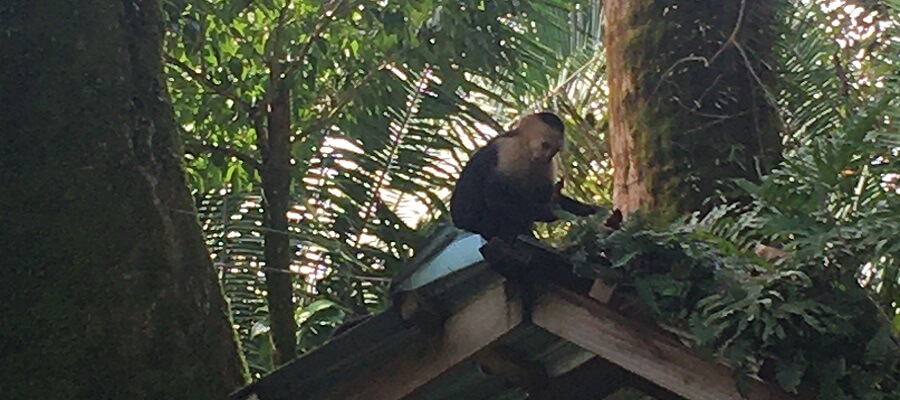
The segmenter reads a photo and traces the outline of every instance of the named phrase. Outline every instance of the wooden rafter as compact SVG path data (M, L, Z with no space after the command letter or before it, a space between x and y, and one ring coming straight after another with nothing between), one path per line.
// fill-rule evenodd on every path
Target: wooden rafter
M591 299L562 290L551 290L540 295L536 301L532 317L533 323L591 352L688 400L718 400L741 399L731 372L727 366L701 359L685 346L657 329L629 320ZM752 400L789 399L784 393L762 382L754 381L746 398Z
M481 293L469 304L446 320L442 334L429 337L423 342L405 349L379 364L366 369L344 382L322 398L337 400L372 400L401 399L421 386L468 359L497 340L523 322L522 305L521 299L509 298L505 283L487 289Z

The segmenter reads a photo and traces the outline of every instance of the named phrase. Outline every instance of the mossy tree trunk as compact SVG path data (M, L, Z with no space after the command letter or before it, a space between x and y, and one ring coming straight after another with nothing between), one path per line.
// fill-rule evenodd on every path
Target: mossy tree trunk
M614 167L614 204L627 214L641 208L667 219L685 212L705 210L715 202L703 204L705 200L715 195L731 178L755 179L760 173L773 168L780 158L781 144L774 101L765 89L772 79L773 44L777 31L779 0L604 0L605 35L610 93L610 145Z
M229 318L227 306L212 267L180 168L175 126L161 75L160 50L161 29L156 0L62 2L39 0L13 0L0 3L0 147L0 261L0 391L6 397L28 399L220 399L245 382L246 375Z

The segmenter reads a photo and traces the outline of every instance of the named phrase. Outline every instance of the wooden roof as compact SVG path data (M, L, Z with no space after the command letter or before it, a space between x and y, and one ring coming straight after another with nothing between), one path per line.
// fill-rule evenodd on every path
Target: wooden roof
M455 271L419 288L396 293L391 306L316 349L233 394L231 400L286 400L290 399L377 400L408 399L442 400L535 399L600 400L622 387L633 387L659 399L724 400L741 398L731 372L725 365L700 358L676 338L648 321L622 314L622 308L605 303L610 291L601 284L575 276L567 259L535 241L520 240L511 245L495 240L483 247L484 260ZM752 380L747 398L757 400L790 398L775 386Z

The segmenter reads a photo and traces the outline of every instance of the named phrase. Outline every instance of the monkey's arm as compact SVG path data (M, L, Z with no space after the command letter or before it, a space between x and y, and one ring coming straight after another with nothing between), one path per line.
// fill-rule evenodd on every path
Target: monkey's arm
M594 214L600 211L601 208L599 206L587 204L564 195L561 192L564 182L561 180L554 185L552 199L561 209L577 216L585 216Z
M597 213L600 209L599 207L581 202L561 194L560 193L557 202L562 209L577 216L585 216Z
M485 201L490 211L500 213L505 220L512 221L520 220L529 222L533 221L552 222L559 218L554 215L552 202L537 202L531 201L528 195L518 188L505 177L497 173L492 173L485 182L484 191Z

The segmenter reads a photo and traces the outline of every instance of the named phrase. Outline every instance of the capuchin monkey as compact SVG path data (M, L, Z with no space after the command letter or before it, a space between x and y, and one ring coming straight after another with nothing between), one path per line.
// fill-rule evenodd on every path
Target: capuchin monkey
M555 172L552 160L564 143L564 127L560 118L551 113L544 112L524 116L515 128L494 138L476 152L462 170L451 197L450 210L455 227L480 234L487 240L495 237L510 241L521 235L531 235L535 221L551 222L559 219L553 212L560 208L575 215L584 216L596 213L600 208L579 202L560 193L562 182L554 184Z

